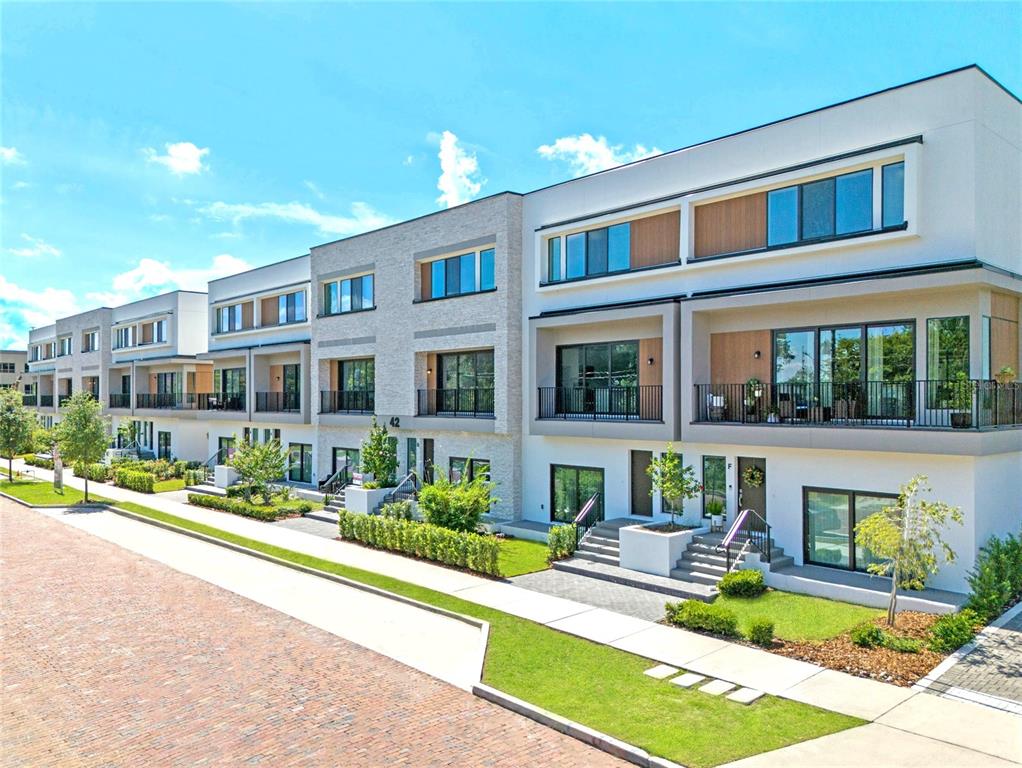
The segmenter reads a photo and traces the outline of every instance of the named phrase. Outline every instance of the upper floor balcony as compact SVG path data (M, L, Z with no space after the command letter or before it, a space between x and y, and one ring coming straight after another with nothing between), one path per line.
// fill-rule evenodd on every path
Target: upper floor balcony
M417 416L430 416L472 418L494 418L494 388L490 387L476 387L437 389L418 389L417 408Z
M636 421L661 422L663 418L663 385L646 385L557 387L539 387L539 419L583 420L600 421Z
M256 392L255 412L288 413L299 413L301 409L301 396L299 391L283 391Z
M375 412L375 389L371 389L341 390L326 390L320 392L320 414L371 414Z

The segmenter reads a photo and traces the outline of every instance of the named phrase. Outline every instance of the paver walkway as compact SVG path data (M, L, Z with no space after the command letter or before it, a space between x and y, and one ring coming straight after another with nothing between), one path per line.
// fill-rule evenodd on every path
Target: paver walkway
M666 602L677 602L678 598L646 590L557 570L550 569L543 571L515 577L510 581L517 586L537 592L580 602L629 616L655 622L661 620L665 613L664 607Z
M619 760L334 635L33 512L0 499L0 540L2 544L2 764L9 767L152 765L380 766L397 764L431 766L622 766Z

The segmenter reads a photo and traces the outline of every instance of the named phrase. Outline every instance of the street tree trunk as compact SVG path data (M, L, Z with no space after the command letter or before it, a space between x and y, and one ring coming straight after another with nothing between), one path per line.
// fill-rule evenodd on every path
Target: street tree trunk
M88 474L86 469L86 473L84 479L84 499L87 503L89 499L88 494Z
M895 623L898 582L898 571L897 562L895 562L892 577L892 583L888 608L887 615L887 625L894 628Z

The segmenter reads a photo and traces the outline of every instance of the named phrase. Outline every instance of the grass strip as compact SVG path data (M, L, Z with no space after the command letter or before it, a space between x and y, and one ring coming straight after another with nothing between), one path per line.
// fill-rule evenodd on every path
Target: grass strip
M546 626L398 579L282 548L130 502L115 502L120 508L299 564L338 575L489 622L490 632L483 679L487 684L658 755L694 768L710 767L864 724L862 720L768 695L749 707L650 678L641 673L654 664L650 660L550 629Z
M776 637L784 640L817 642L835 637L864 621L870 620L884 612L876 609L829 599L780 591L771 590L756 598L742 598L719 595L714 604L728 608L737 615L741 629L745 634L750 621L756 618L765 618L774 622Z
M521 539L506 539L500 539L499 567L501 575L505 577L511 577L544 570L549 568L548 557L548 547L543 543Z
M55 491L51 482L34 479L17 479L13 481L7 480L0 481L0 490L29 504L40 505L65 505L69 506L84 503L84 492L65 483L61 492ZM90 491L89 503L100 503L110 501Z

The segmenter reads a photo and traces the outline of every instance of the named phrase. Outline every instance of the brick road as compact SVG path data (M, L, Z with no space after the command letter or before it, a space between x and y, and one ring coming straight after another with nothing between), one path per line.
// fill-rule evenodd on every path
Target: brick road
M0 572L2 579L2 653L0 657L2 765L7 766L181 766L187 765L346 766L420 765L493 766L622 766L620 761L359 646L13 504L0 499Z

